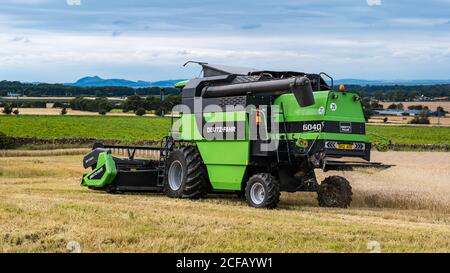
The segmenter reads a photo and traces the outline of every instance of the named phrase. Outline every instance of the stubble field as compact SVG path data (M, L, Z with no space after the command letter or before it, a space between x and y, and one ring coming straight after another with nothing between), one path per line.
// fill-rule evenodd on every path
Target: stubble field
M0 251L15 252L67 252L74 243L79 244L82 252L240 252L368 252L368 242L376 241L382 252L450 252L450 153L400 152L374 153L374 160L398 165L386 171L363 170L341 173L351 181L354 191L353 203L349 209L327 209L318 207L313 193L283 194L277 210L260 210L250 208L235 196L213 196L197 201L171 199L161 194L131 194L111 195L86 189L79 186L82 170L81 159L83 150L73 150L69 152L60 151L36 154L16 151L3 153L0 158ZM317 173L320 180L335 173Z

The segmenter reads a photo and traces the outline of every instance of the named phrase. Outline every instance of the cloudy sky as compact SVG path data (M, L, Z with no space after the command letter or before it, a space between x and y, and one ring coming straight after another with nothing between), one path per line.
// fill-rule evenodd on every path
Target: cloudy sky
M71 82L85 75L97 75L108 78L125 78L133 80L155 80L193 77L199 73L196 68L181 68L186 60L193 60L268 69L286 69L313 72L324 71L339 78L384 79L450 79L450 0L417 1L413 0L260 0L256 1L226 0L216 1L208 0L0 0L0 79L28 81Z

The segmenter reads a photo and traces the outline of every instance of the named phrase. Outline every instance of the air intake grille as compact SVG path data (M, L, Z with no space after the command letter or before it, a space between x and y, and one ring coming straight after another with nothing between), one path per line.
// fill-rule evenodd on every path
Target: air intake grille
M260 76L236 76L232 83L235 84L242 83L255 82L259 80L260 80Z
M246 106L246 96L235 96L233 97L226 97L220 98L219 102L219 106L224 107L228 105L237 106L237 105Z

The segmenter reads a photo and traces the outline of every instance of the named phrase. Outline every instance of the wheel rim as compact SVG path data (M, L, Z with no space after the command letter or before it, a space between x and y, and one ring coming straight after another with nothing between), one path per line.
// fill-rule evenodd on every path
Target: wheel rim
M251 188L250 191L250 195L251 199L254 204L258 205L264 202L265 196L266 195L264 186L260 183L254 183Z
M169 186L173 191L176 191L180 189L182 183L183 177L183 170L182 165L180 161L177 160L172 162L169 168L168 174L168 178Z
M332 188L328 188L324 195L324 201L327 206L333 206L337 204L337 193Z

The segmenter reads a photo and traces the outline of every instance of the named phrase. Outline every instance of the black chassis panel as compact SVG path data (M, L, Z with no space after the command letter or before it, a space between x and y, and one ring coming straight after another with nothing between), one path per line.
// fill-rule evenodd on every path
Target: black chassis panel
M350 122L328 121L321 121L290 122L286 122L286 130L281 122L280 126L280 133L300 133L305 132L303 126L309 124L313 125L318 124L322 125L321 132L336 133L347 134L362 134L362 135L366 134L365 123L361 122Z
M124 170L119 171L114 181L111 186L119 191L139 191L154 192L158 192L162 190L162 188L157 186L158 170L154 169L155 170L146 170L126 171L122 171Z
M158 177L159 171L159 160L136 159L118 158L114 157L114 161L115 161L118 172L116 177L112 185L116 190L121 191L159 191L162 189L157 186Z
M347 150L329 149L325 148L325 140L318 140L310 143L308 147L302 148L296 146L295 141L289 141L281 140L279 144L278 158L285 163L288 160L286 143L288 144L291 157L292 164L298 164L309 159L308 158L316 156L323 152L323 156L331 158L350 157L361 158L369 162L370 160L371 143L365 143L365 150ZM261 141L252 141L251 146L251 161L254 165L265 166L279 165L281 163L277 161L277 155L276 151L267 152L263 152L258 148L261 144ZM350 144L355 142L341 141L336 142Z

